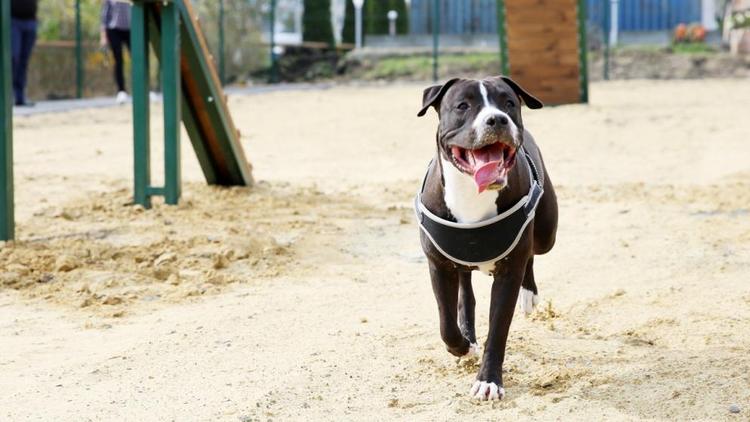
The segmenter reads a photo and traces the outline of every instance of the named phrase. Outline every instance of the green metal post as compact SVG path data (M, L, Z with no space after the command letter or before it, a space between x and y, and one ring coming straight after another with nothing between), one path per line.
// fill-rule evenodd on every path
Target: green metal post
M164 118L164 163L165 177L164 194L166 203L174 205L179 202L180 194L180 175L181 171L180 156L181 94L181 84L180 63L181 59L180 46L180 21L179 8L175 2L163 3L161 10L161 60Z
M609 39L611 28L611 0L602 0L603 4L604 22L603 28L604 56L603 77L605 81L610 79L609 71L610 63L610 48Z
M434 0L433 3L432 28L433 42L433 50L432 65L433 81L437 83L439 76L438 67L439 49L439 45L440 15L440 0Z
M510 64L508 56L508 47L506 27L506 17L505 0L497 0L496 5L497 22L498 42L499 42L500 68L501 74L510 76Z
M83 59L82 36L81 7L81 0L76 0L75 5L75 27L76 47L75 51L76 57L76 98L83 98L83 90L84 76Z
M586 0L578 0L578 18L579 40L579 62L580 96L581 102L588 103L588 65L587 52L588 48L586 26Z
M219 71L220 81L223 87L226 83L225 62L225 31L224 27L225 23L225 7L224 0L219 0L219 52L218 50L219 58Z
M134 202L146 208L151 208L151 201L148 189L150 182L150 155L149 78L149 27L145 3L137 2L132 5L131 28L131 39L133 116L134 138Z
M271 0L270 11L270 54L271 64L270 79L270 83L279 83L278 60L276 53L275 30L276 2L276 0Z
M10 14L10 1L0 0L0 240L14 240L14 193L12 131L12 109L13 105L11 75L11 53L10 30L11 23Z

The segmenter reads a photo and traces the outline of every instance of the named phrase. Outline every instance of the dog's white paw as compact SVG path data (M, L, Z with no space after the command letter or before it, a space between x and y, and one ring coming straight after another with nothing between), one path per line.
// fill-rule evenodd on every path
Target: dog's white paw
M476 358L480 358L481 356L481 346L476 343L470 343L470 347L468 352L462 357L466 359Z
M531 314L539 302L539 295L535 294L530 290L522 288L519 294L518 299L518 304L519 308L523 311L525 315Z
M505 392L504 388L499 386L495 383L476 380L470 391L470 396L474 398L483 401L488 401L499 400L503 399Z
M477 358L481 357L481 347L479 344L475 343L470 343L470 348L468 354L467 352L467 356L472 357L477 357Z

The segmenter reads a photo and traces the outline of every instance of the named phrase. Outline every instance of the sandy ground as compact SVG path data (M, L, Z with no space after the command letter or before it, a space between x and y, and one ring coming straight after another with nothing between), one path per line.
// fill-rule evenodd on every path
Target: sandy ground
M561 218L556 249L535 261L537 280L545 302L529 319L516 313L505 363L507 398L499 403L475 403L467 395L479 363L457 360L446 353L439 336L437 313L411 212L411 200L433 151L435 116L417 120L422 86L412 85L279 92L231 98L231 106L259 182L255 189L206 188L187 141L184 150L185 195L182 205L145 211L129 205L132 161L128 107L20 117L15 121L19 242L0 247L0 419L7 420L572 420L750 420L750 84L743 80L637 81L593 84L590 103L525 112L525 121L542 147L560 199ZM478 332L484 341L487 325L489 278L476 274Z

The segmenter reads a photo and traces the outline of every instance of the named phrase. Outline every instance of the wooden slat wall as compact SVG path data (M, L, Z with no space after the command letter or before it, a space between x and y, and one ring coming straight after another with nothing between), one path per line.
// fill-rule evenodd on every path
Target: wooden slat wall
M577 0L505 0L506 10L506 27L508 43L508 52L511 76L524 87L547 104L577 103L581 101L578 39Z

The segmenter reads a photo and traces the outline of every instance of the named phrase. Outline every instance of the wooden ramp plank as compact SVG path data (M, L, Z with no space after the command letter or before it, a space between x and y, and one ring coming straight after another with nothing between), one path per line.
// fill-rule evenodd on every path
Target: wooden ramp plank
M510 75L522 85L540 98L544 102L550 104L577 103L581 101L583 97L581 86L581 73L578 0L504 0L508 56L510 67Z
M181 41L182 115L183 121L208 184L249 186L253 184L252 168L246 157L240 141L240 137L228 109L225 96L203 34L199 25L197 16L189 0L178 0L182 24L180 33ZM158 24L161 7L159 3L149 3L152 16L151 43L160 58Z

